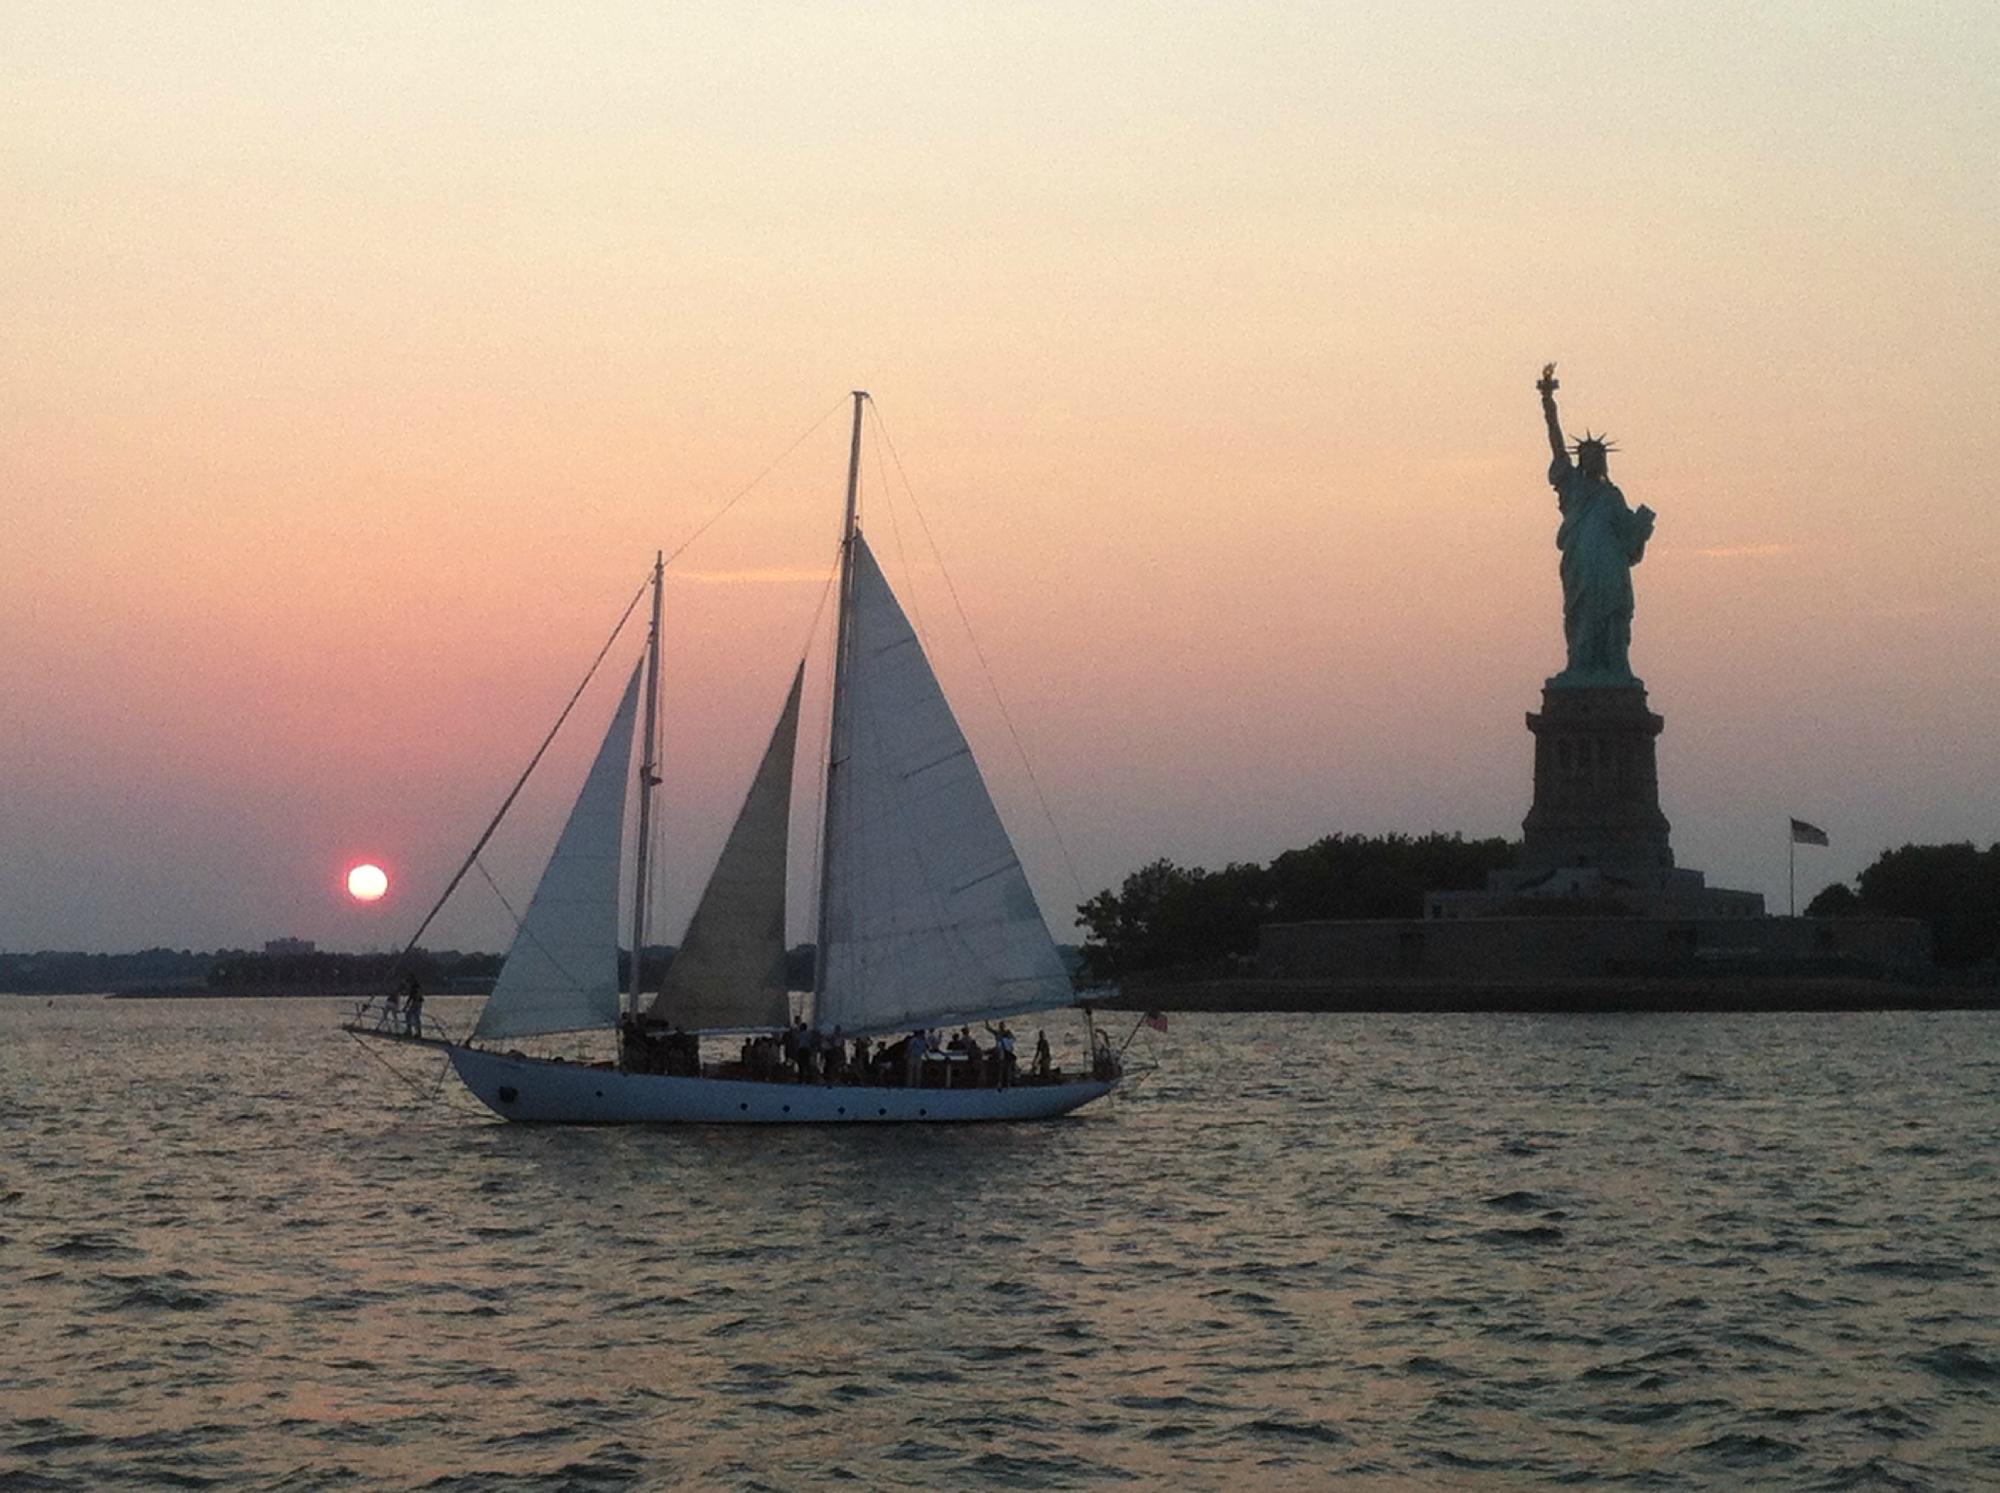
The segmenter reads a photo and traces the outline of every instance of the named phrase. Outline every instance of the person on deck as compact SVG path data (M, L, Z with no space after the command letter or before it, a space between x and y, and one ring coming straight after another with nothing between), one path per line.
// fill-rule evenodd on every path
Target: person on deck
M1038 1030L1034 1056L1034 1074L1038 1081L1045 1082L1049 1080L1051 1067L1051 1050L1044 1030Z
M961 1028L951 1041L950 1049L964 1058L962 1067L954 1065L952 1081L962 1086L975 1088L981 1086L981 1053L977 1041L972 1037L968 1028Z
M897 1075L903 1073L907 1061L908 1039L904 1038L894 1043L884 1042L878 1045L872 1059L872 1070L875 1083L882 1087L891 1087L895 1085Z
M908 1039L905 1053L906 1071L906 1087L918 1087L921 1081L922 1067L929 1046L926 1033L920 1029L911 1033Z
M405 1027L407 1034L414 1037L422 1037L422 1009L424 998L420 982L413 976L410 981L404 1005Z
M1014 1036L1004 1020L996 1029L988 1022L987 1029L996 1039L993 1060L995 1086L999 1088L1011 1087L1016 1064Z

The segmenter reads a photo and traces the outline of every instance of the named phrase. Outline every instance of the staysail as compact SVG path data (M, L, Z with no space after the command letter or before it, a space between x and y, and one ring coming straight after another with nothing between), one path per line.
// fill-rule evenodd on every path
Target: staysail
M615 1026L618 1016L618 892L627 784L641 667L636 667L473 1033L482 1039Z
M852 538L847 657L843 674L843 731L830 777L820 952L825 961L814 1018L817 1027L859 1033L982 1019L1069 1004L1071 984L988 790L920 644L859 531Z
M690 1031L784 1026L791 1020L785 974L785 894L787 837L803 669L801 664L757 772L712 875L650 1009L652 1016L677 1023Z

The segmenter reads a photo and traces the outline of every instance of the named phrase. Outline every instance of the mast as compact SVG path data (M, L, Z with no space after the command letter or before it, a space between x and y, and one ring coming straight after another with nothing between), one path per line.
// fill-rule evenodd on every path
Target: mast
M836 631L826 785L820 850L818 915L815 937L814 986L815 1019L828 965L826 940L829 918L827 865L832 857L838 772L846 756L845 682L848 666L854 539L856 531L859 461L863 408L868 396L865 390L853 391L854 405L836 611Z
M663 557L657 550L652 582L653 595L646 663L644 712L645 728L642 762L638 773L639 801L632 923L632 946L627 1011L636 1016L639 1010L641 968L647 928L649 862L653 790L659 783L657 753L658 697L662 623Z

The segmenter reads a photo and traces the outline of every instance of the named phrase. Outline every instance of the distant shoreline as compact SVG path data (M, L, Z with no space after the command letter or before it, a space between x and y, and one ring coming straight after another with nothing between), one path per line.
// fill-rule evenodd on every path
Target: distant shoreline
M323 986L319 987L233 986L209 988L164 987L144 987L108 992L110 999L173 999L196 998L264 999L349 999L355 1001L380 1000L397 987ZM464 989L425 987L425 999L460 996L482 997L490 993L490 981L480 988Z
M1919 985L1855 979L1698 980L1618 978L1476 983L1412 980L1294 981L1243 978L1183 981L1134 981L1113 996L1091 1000L1093 1010L1300 1014L1506 1014L1671 1013L1690 1014L1873 1011L2000 1010L2000 986L1944 983ZM346 999L357 1002L380 997L383 992L351 988L241 988L157 987L95 992L6 992L0 999L45 1000L88 998L123 1000L225 999L234 1000ZM478 997L482 991L434 991L431 996Z
M283 988L244 987L136 987L113 990L0 992L0 999L41 1000L85 999L131 1000L218 999L274 1000L297 999L345 999L357 1002L381 998L389 992L385 989L365 989L353 987ZM482 990L430 989L425 992L427 999L467 996L480 998L489 992Z

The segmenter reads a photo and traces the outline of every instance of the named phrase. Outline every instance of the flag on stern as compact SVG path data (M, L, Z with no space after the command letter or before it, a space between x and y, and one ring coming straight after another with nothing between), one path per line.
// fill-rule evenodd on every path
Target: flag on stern
M1166 1033L1169 1026L1167 1018L1164 1014L1158 1011L1148 1011L1142 1019L1142 1025L1159 1032Z
M1793 843L1825 847L1829 845L1828 835L1824 830L1796 818L1790 818L1790 835Z

